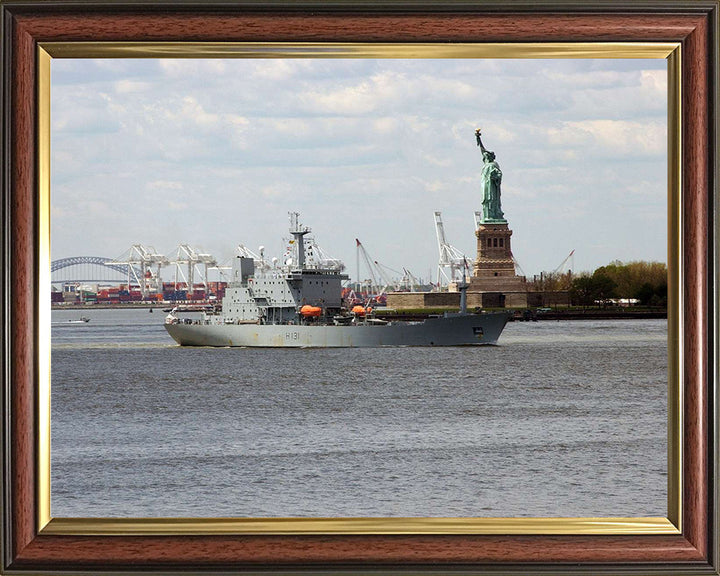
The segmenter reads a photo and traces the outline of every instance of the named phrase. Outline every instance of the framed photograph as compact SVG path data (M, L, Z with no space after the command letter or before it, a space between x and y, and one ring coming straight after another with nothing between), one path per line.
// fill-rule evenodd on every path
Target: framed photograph
M8 1L1 4L3 24L3 327L3 569L9 573L95 572L230 573L348 572L507 573L718 573L716 458L717 241L716 237L718 2L608 3L595 8L571 2L481 4L301 3L192 3ZM205 513L196 506L186 514L172 514L172 507L122 515L107 502L91 508L85 499L69 514L51 512L51 315L47 292L50 285L51 167L51 87L63 62L92 60L139 65L159 57L178 64L175 76L189 77L187 63L211 61L238 64L274 61L256 76L286 76L296 62L327 63L321 67L306 65L317 84L337 74L334 63L383 62L384 88L397 95L389 77L403 77L406 102L423 64L444 62L447 76L450 62L463 62L459 70L472 75L478 62L494 59L532 63L542 59L586 61L654 59L659 65L644 78L666 95L667 177L666 233L668 249L667 468L667 514L619 516L608 493L609 509L579 515L568 502L544 516L519 494L507 495L507 505L474 514L474 508L432 507L442 489L410 508L384 514L355 505L302 508L291 485L268 493L287 497L247 514ZM336 89L340 104L319 94L308 108L367 104L360 94ZM189 95L182 102L200 124L218 120ZM95 470L76 470L69 482L97 490ZM149 190L168 199L179 184L158 176ZM305 125L279 115L269 126L294 135ZM604 130L629 151L643 143L624 132ZM287 195L275 188L262 191L263 201L274 207ZM638 403L643 405L637 373L628 371L621 378L638 389ZM268 102L277 83L249 90ZM386 133L394 127L391 109L375 130ZM114 457L118 483L128 483L119 454ZM243 117L224 111L220 121L243 126ZM62 151L71 167L74 146L91 145L91 137ZM447 81L448 90L459 89L459 83L427 73L432 82ZM326 469L319 463L304 476L315 479ZM198 138L208 154L221 155L221 150ZM136 91L139 83L119 81L126 93ZM598 83L598 68L588 70L587 83ZM470 125L468 138L487 152ZM229 137L227 145L241 151L244 144ZM76 74L87 79L89 68L78 65ZM234 75L249 76L247 69L233 68ZM407 134L424 142L421 129ZM60 449L82 451L84 447L59 445ZM572 143L577 133L558 135ZM292 146L282 149L292 163ZM117 158L115 171L128 170ZM472 477L483 476L480 469L467 472ZM461 489L448 482L446 493ZM204 92L214 90L208 76ZM367 470L383 467L376 459ZM65 123L67 104L58 117ZM402 73L390 67L404 64Z

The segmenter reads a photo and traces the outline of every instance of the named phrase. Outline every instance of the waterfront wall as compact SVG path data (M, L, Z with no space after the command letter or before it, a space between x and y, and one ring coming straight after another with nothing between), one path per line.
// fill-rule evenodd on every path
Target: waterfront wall
M569 297L567 291L549 292L530 292L526 291L514 292L477 292L467 291L467 306L469 310L476 308L523 308L545 306L565 306L570 304ZM392 292L387 294L387 306L398 310L407 309L432 308L460 308L460 292Z

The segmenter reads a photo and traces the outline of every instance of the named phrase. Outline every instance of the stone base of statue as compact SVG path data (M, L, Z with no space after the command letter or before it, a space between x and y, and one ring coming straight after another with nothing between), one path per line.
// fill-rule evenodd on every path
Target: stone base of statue
M512 255L511 242L512 230L510 230L507 223L491 223L485 222L480 224L475 233L477 240L477 257L474 263L471 283L477 279L512 277L516 277L515 263Z
M528 288L525 277L517 275L511 248L511 240L512 232L509 228L507 222L499 223L484 221L479 226L475 233L477 240L477 257L474 263L472 276L469 280L468 294L474 292L503 294L503 306L526 306Z

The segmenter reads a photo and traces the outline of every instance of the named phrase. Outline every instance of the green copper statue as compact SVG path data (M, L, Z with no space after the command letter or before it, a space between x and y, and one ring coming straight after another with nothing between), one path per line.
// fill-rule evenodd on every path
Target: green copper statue
M501 207L501 187L502 173L497 162L495 160L495 154L485 148L481 140L481 130L477 129L475 132L477 144L481 149L484 163L481 175L483 195L482 204L482 223L506 223Z

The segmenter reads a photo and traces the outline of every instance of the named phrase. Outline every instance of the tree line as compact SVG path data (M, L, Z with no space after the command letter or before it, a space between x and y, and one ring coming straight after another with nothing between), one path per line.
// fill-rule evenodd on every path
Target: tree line
M616 299L638 300L638 304L645 306L662 307L667 306L667 265L660 262L636 261L625 263L615 260L609 264L598 268L592 272L585 272L578 275L566 274L544 274L535 279L535 288L540 291L555 290L568 291L571 303L575 305L590 306L600 304L605 305Z

